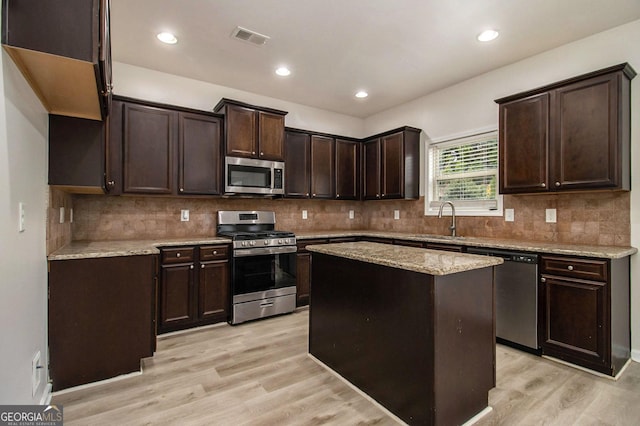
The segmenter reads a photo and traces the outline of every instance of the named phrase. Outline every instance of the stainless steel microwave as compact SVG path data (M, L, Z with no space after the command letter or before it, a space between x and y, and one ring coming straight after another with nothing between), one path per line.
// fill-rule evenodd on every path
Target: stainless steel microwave
M284 194L284 162L253 159L237 157L225 157L225 194L232 194L236 193L241 194L280 195Z

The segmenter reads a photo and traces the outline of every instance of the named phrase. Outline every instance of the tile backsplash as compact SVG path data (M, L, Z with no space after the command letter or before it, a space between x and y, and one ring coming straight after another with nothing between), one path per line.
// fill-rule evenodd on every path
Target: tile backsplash
M447 235L450 222L449 209L445 212L446 217L424 216L424 200L352 201L239 198L218 198L214 199L79 195L74 195L71 199L74 210L74 220L70 230L73 240L97 240L148 239L170 237L215 236L216 214L217 210L272 210L276 212L277 228L299 233L326 230L368 230ZM457 235L468 236L579 244L630 246L630 192L593 192L568 194L504 196L504 207L515 209L515 222L505 222L503 217L457 217ZM557 212L557 223L545 223L546 208L555 208ZM187 208L191 216L188 222L180 222L180 211ZM59 228L50 216L49 228ZM59 242L58 230L49 235ZM302 220L302 210L308 211L308 219ZM394 210L399 210L401 219L394 219ZM354 210L354 219L349 219L349 210ZM50 215L56 214L55 207L50 209Z

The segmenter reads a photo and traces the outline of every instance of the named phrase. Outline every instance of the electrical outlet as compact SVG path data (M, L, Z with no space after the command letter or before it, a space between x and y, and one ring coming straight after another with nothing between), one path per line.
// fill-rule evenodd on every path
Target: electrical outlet
M400 210L394 210L394 220L399 220L400 218Z
M307 220L308 219L308 215L307 210L302 210L302 218L303 220Z
M545 219L547 223L555 223L557 222L556 209L546 209L545 212Z
M59 223L62 224L64 223L65 219L65 209L64 207L60 207L59 210Z
M181 221L186 222L190 221L189 220L189 210L187 209L182 209L181 212Z
M40 351L35 353L35 354L32 360L32 396L35 396L37 390L41 382L41 376L40 372L42 368L40 364L41 356Z
M355 217L354 210L349 210L349 219L354 219Z
M19 232L24 232L25 230L25 206L23 202L19 202Z
M504 217L506 222L513 222L514 220L514 209L509 208L504 210Z

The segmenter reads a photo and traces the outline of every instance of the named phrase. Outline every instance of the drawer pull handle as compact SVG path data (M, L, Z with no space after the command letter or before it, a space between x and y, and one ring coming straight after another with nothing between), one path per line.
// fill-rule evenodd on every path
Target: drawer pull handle
M571 265L570 265L566 268L570 271L573 271L574 269L575 268Z
M265 303L261 303L260 306L262 308L270 307L274 306L274 303L272 302L269 302Z
M178 252L176 255L176 257L179 257L177 258L181 257L181 253Z

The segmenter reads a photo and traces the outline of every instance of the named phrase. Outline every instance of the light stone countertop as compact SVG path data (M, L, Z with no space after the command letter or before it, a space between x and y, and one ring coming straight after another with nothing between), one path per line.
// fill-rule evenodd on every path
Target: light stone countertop
M345 243L337 243L306 246L309 251L395 268L439 276L499 265L503 263L503 258L475 255L403 246L366 242L349 242Z
M74 241L70 244L52 253L48 256L48 260L62 260L92 258L126 256L156 254L160 253L158 247L169 246L201 245L214 244L231 244L230 238L214 237L196 237L194 238L172 238L153 240L127 240L105 241Z
M613 259L623 258L637 253L637 248L633 247L603 246L553 243L528 241L520 241L508 239L481 238L477 237L453 237L437 235L390 232L364 231L337 231L296 233L297 240L328 238L355 237L372 237L447 244L523 251L537 253L569 255Z

